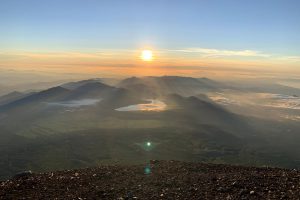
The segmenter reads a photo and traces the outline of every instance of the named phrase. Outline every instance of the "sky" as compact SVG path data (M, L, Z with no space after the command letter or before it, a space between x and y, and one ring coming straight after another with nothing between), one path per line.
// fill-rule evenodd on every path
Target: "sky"
M100 76L143 75L156 75L180 74L201 76L201 71L210 69L216 73L216 69L226 70L233 69L251 71L276 72L294 75L300 71L300 0L294 0L150 0L6 0L0 0L0 70L31 71L60 74L69 73L88 74ZM153 51L154 58L152 62L145 62L140 59L140 52L144 49L149 49Z

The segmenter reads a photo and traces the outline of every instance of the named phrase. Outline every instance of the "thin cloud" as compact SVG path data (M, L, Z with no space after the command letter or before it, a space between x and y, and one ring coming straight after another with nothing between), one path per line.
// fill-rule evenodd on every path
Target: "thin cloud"
M295 62L300 62L300 56L282 56L284 57L279 57L276 59L281 60Z
M233 56L252 57L270 57L270 55L269 54L265 54L258 51L248 50L236 50L238 51L230 50L211 49L207 48L187 48L185 49L181 49L171 50L169 51L188 53L193 53L202 54L202 56L207 57L214 57Z
M115 58L116 56L127 55L133 52L132 50L102 50L104 51L88 52L20 52L0 52L0 59L7 58L39 58L43 59L50 58L92 58L98 59L105 58Z

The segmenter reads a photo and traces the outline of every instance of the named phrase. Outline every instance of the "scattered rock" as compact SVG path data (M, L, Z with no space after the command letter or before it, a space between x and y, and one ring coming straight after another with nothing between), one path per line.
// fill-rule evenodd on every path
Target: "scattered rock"
M175 161L151 161L151 167L154 169L151 174L145 175L143 172L145 165L149 165L149 163L142 165L124 166L120 165L100 166L96 168L90 168L52 172L41 174L32 174L32 172L19 173L11 180L0 182L0 200L13 199L66 199L115 199L122 200L145 199L149 200L164 199L172 199L176 200L185 199L193 200L200 199L242 199L246 200L251 199L299 199L300 193L300 171L274 168L262 168L221 165L198 163L190 163Z
M17 179L31 176L32 175L33 175L32 171L28 170L30 171L26 171L20 172L14 175L13 179Z

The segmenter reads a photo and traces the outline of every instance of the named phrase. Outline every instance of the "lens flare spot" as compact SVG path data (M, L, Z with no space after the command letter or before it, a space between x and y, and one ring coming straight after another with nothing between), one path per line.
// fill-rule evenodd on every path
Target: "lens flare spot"
M144 173L147 175L151 173L151 169L148 165L146 168L145 166Z

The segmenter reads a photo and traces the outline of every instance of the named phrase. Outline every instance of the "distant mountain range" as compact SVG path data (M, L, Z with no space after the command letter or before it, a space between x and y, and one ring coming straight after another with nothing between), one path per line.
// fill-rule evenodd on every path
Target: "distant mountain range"
M38 92L28 93L13 92L0 98L0 177L4 177L26 169L32 169L40 171L90 166L100 163L120 162L125 163L140 163L150 159L172 159L194 161L204 161L220 163L285 166L292 167L299 164L297 160L299 156L289 152L298 150L292 140L282 140L278 130L287 126L292 130L288 133L292 136L293 130L298 130L295 124L283 124L276 122L268 122L267 128L260 119L251 118L233 113L216 103L206 96L206 92L217 92L227 89L233 90L234 88L206 78L197 78L173 76L163 76L161 77L132 77L121 81L113 86L105 84L101 79L93 79L67 83ZM274 141L280 140L289 146L288 151L278 151L282 147L274 148ZM167 106L163 109L158 111L154 109L156 105L150 103L154 99ZM137 111L122 111L118 108L134 106ZM150 150L143 145L147 141L151 141L153 145ZM148 109L139 111L146 104ZM270 129L273 125L281 128Z
M198 79L189 77L169 76L164 76L162 77L145 77L141 78L133 77L126 79L121 82L116 86L121 87L128 89L132 91L137 91L141 93L145 96L151 97L155 96L156 97L162 96L168 94L175 93L184 96L190 96L209 91L217 91L221 88L221 84L218 83L209 79L205 78Z

